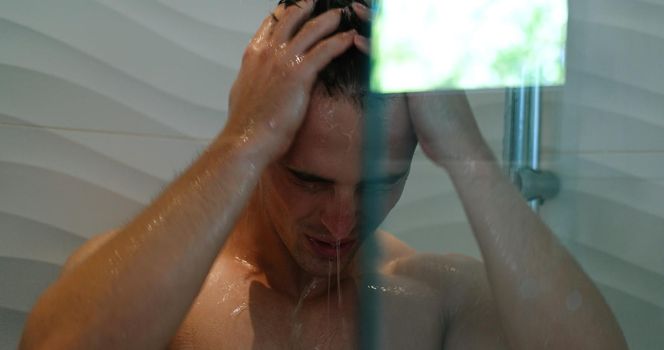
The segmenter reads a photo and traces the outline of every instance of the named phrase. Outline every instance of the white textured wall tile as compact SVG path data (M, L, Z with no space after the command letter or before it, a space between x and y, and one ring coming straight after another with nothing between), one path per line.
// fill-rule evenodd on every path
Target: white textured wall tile
M158 0L156 1L179 12L204 23L222 28L240 32L253 34L256 30L259 24L274 8L277 1L257 0L247 0L239 1L225 0L221 1L213 0L191 0L187 1L175 0Z
M198 106L183 99L163 91L131 75L60 40L20 24L3 19L0 13L0 45L4 48L0 52L0 89L3 108L0 112L0 121L36 125L123 132L146 133L171 136L184 136L204 138L213 136L225 122L226 112ZM72 107L64 101L80 101ZM160 61L160 56L152 56L151 60ZM220 79L219 84L231 84Z
M145 166L136 166L131 159L143 155L145 161L150 164L150 156L161 161L151 163L164 170L163 165L174 159L155 152L151 154L143 150L140 143L148 143L153 140L131 136L127 136L46 129L37 127L7 126L0 126L0 139L2 143L0 150L0 162L18 165L60 174L88 183L99 188L104 188L138 203L146 204L151 196L157 192L164 183L165 178L174 174L173 168L156 176L145 170ZM120 156L112 157L114 147L124 142L136 147L132 151ZM100 150L102 144L107 148Z
M146 83L159 90L197 105L223 112L226 106L226 98L230 85L235 76L235 71L201 57L176 45L121 14L95 1L79 0L64 0L59 2L57 6L49 6L38 0L0 1L0 18L19 24L50 36L82 52ZM185 69L186 66L193 66L197 69Z
M277 0L152 0L139 2L127 0L64 0L54 3L35 0L0 0L0 249L0 348L15 348L27 312L37 296L56 277L67 256L87 238L131 219L178 173L183 171L223 126L227 116L227 96L238 69L244 45ZM543 166L561 175L562 193L542 208L543 217L599 285L620 319L632 349L651 349L662 344L664 293L664 167L664 34L664 0L584 0L572 2L568 52L568 81L564 87L543 90ZM419 250L480 255L458 199L447 176L418 150L404 195L383 226ZM499 159L502 151L504 95L503 91L475 91L468 95L482 131Z

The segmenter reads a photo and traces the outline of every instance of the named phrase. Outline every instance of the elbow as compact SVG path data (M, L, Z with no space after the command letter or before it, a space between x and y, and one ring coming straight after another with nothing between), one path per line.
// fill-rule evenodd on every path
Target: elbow
M65 348L64 344L57 344L62 341L54 338L55 331L49 327L39 327L40 323L33 311L27 321L21 337L18 349L21 350L34 350L57 349L63 349Z
M71 327L71 323L65 321L47 310L43 310L38 303L29 315L22 333L18 349L23 350L43 350L47 349L52 350L69 349L93 348L84 346L83 342L84 338L80 327Z
M48 330L36 329L30 326L30 321L28 323L23 331L18 348L20 350L43 350L48 348L51 349L58 349L62 347L55 346L55 342L49 340L50 336L47 336Z
M55 349L59 349L63 347L52 346L54 342L49 341L48 338L38 332L34 332L26 329L23 333L18 347L19 350L36 350Z

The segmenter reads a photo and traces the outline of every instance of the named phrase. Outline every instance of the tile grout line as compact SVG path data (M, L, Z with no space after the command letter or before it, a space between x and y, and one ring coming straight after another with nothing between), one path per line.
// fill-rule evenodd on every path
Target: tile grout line
M579 151L554 151L548 150L542 151L542 155L597 155L627 154L653 154L664 153L664 149L660 150L654 149L649 150L601 150Z
M23 124L19 123L4 122L0 122L0 127L14 127L39 129L81 132L105 134L126 136L145 137L161 139L168 139L194 141L209 142L213 140L210 138L203 138L187 136L181 136L147 133L120 131L113 131L93 129L78 128ZM603 150L581 151L559 151L543 150L542 154L547 156L556 155L606 155L629 154L653 154L664 153L664 150Z
M120 131L112 131L91 129L79 128L61 127L37 125L33 125L7 122L0 122L0 127L13 127L35 129L57 130L62 131L82 132L104 134L128 136L143 137L162 139L197 141L209 142L213 140L209 138L202 138L186 136L182 136L168 135Z

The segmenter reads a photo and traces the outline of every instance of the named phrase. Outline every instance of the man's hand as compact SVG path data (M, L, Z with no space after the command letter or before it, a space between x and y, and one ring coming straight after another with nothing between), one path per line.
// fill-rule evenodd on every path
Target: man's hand
M302 0L291 6L279 5L275 12L265 19L245 51L239 75L232 88L229 101L229 122L220 137L230 137L234 142L260 144L260 152L264 152L271 161L285 153L303 120L318 73L333 59L344 52L352 45L355 34L355 30L328 36L338 28L343 9L331 10L305 23L310 16L315 5L315 0Z

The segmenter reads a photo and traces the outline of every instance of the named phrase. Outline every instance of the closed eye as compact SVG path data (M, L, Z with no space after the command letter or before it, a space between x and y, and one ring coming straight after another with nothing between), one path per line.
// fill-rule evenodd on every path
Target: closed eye
M360 182L357 187L358 192L367 190L372 191L386 191L401 183L406 177L407 177L409 170L401 173L373 179L370 179ZM329 185L333 185L335 181L302 171L294 169L285 165L284 166L295 180L299 184L310 190L318 189L323 186Z
M304 189L311 192L317 192L326 188L333 183L333 181L311 174L304 172L296 170L286 166L286 168L290 174L292 178L294 183Z
M289 170L293 176L297 178L299 180L304 182L319 183L332 183L332 181L310 174L298 171L293 169L289 169Z

